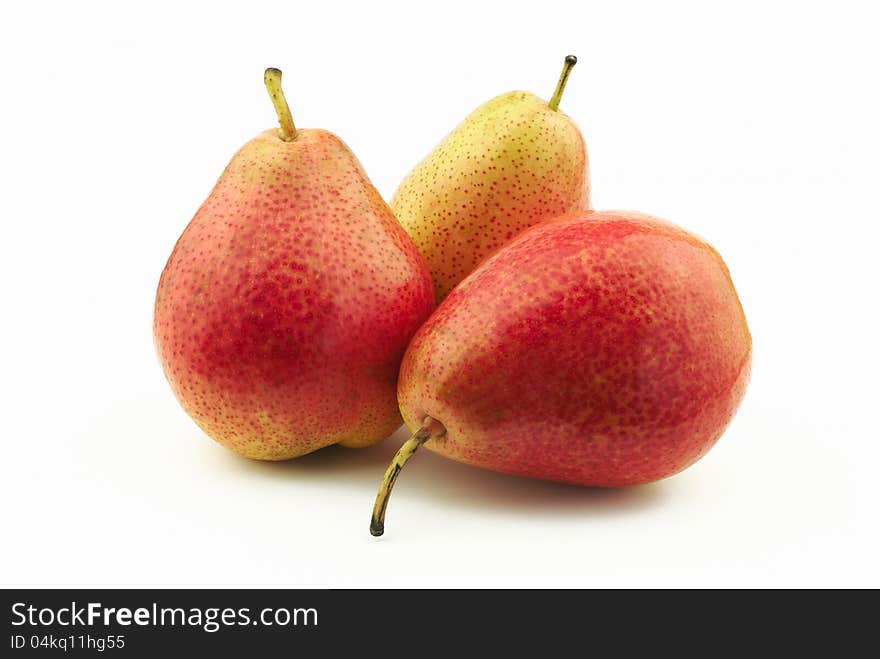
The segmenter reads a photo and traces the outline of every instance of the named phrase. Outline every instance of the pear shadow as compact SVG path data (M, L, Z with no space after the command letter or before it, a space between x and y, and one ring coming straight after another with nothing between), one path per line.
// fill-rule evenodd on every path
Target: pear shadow
M665 481L645 485L619 488L590 488L508 475L454 462L423 448L407 465L398 479L389 506L389 517L393 516L395 500L416 498L427 506L438 505L450 508L472 509L476 507L498 513L558 516L599 517L635 513L657 505L669 494L669 484ZM260 477L286 481L294 477L298 482L310 481L325 487L345 487L363 492L365 512L370 510L380 483L393 456L410 433L404 426L378 445L362 449L350 449L338 446L331 446L293 460L282 462L266 462L244 459L223 451L236 470Z
M407 467L410 473L399 476L393 497L415 496L422 500L440 500L450 505L465 507L478 506L496 513L515 512L557 517L561 516L598 517L634 513L654 506L664 499L667 491L665 483L655 483L639 486L612 488L586 487L522 477L490 471L452 461L425 450L419 465L415 458Z

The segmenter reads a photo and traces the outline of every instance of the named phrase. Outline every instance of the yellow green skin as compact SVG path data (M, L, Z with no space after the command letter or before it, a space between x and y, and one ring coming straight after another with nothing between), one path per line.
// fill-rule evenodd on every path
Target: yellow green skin
M474 111L406 176L391 200L391 208L427 261L438 303L484 259L526 228L553 217L590 208L589 162L585 143L580 131L572 119L560 111L551 109L546 101L529 92L513 91L494 98Z

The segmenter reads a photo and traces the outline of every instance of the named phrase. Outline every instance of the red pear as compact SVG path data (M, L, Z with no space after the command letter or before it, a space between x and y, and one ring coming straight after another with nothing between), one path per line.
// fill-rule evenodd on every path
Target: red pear
M751 340L743 310L722 257L703 240L665 221L635 212L586 212L558 218L529 229L488 259L453 290L411 342L401 368L398 395L404 420L416 433L400 450L383 481L370 529L374 535L382 534L386 500L403 463L423 442L429 450L464 463L511 474L587 486L621 486L643 484L675 474L694 463L712 447L733 416L743 396L750 372Z
M281 128L263 132L238 151L178 241L161 276L155 301L154 338L168 380L181 405L210 437L243 456L271 460L289 459L331 444L359 447L379 442L400 426L401 421L396 401L396 378L407 343L435 305L426 263L347 146L336 135L320 129L296 130L280 87L280 71L268 69L265 80L278 111Z

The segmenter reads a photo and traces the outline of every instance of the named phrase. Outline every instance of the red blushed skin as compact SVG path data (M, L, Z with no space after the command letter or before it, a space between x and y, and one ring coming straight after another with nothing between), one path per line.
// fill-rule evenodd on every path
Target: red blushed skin
M444 424L447 434L427 441L426 448L457 461L512 474L588 486L624 486L652 482L681 471L703 456L719 438L740 404L749 377L751 342L746 320L727 269L719 254L702 240L662 220L634 212L588 212L562 217L529 229L482 264L450 294L412 340L402 365L397 395L408 426L418 428L427 414Z
M295 457L334 443L359 447L379 442L401 425L396 402L396 377L407 343L434 306L430 276L423 258L370 182L354 155L337 136L322 130L300 130L294 141L284 143L273 129L258 136L238 152L177 243L161 277L155 302L154 337L165 374L182 406L211 438L247 457L275 460Z

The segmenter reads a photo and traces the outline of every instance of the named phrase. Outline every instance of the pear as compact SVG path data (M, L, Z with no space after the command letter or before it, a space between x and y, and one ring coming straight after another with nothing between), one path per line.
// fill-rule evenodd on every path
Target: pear
M371 533L382 535L388 496L400 470L420 445L456 461L510 474L586 486L614 487L643 484L673 475L694 463L714 445L737 410L749 378L752 348L746 319L726 265L719 254L700 238L657 218L634 212L586 212L549 221L526 231L476 269L445 300L411 341L401 368L398 393L404 420L416 433L398 452L384 479L371 520Z
M178 240L159 280L154 312L154 339L165 375L182 407L211 438L245 457L269 460L290 459L334 443L357 448L376 444L402 423L396 402L396 377L407 343L435 306L427 265L350 150L339 137L322 129L296 129L281 87L281 71L268 68L264 80L275 105L281 128L263 132L237 151L209 195Z
M583 136L573 120L559 110L559 103L569 75L578 59L570 55L566 59L552 99L548 103L530 92L514 91L500 95L476 109L406 176L391 199L391 208L428 262L438 303L483 259L529 226L560 215L590 208L590 189L588 156Z

